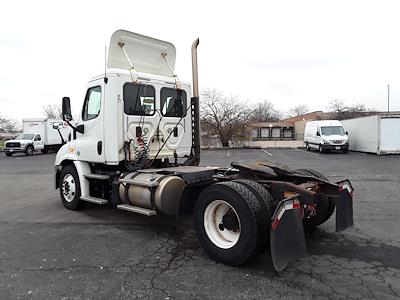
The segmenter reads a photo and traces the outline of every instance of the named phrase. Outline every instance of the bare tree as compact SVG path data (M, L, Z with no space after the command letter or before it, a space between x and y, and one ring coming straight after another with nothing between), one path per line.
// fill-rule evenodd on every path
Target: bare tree
M343 100L334 99L329 102L329 108L335 115L335 119L340 120L341 120L344 118L347 108L345 105Z
M255 104L251 109L250 112L250 116L249 118L251 122L270 122L277 121L281 118L281 113L277 110L275 109L273 104L267 100L265 100Z
M16 122L8 118L4 117L0 115L0 131L5 132L15 132L17 131Z
M339 120L348 119L354 118L371 114L377 112L377 110L372 108L368 108L365 104L355 104L348 106L346 106L342 100L332 100L329 104L329 106L331 110L334 115L334 118Z
M293 117L305 114L310 110L307 104L301 104L294 107L288 111L288 117Z
M46 117L52 119L62 119L62 110L61 105L57 104L51 105L52 104L47 104L42 106L43 112Z
M217 134L223 147L229 147L230 143L234 135L244 134L244 127L248 119L248 110L246 106L239 101L238 97L234 96L227 97L215 89L208 89L201 92L201 118L204 125L203 129L208 128L209 134Z

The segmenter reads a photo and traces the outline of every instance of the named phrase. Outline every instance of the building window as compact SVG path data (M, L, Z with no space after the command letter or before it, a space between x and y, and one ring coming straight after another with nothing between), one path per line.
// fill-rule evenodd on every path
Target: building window
M251 138L253 139L257 139L258 137L258 130L257 129L253 129L252 131L251 129Z
M261 128L260 133L260 137L263 138L269 138L270 136L270 129L268 128Z
M284 129L283 132L283 137L286 138L292 138L293 136L293 130L289 128L290 129Z
M272 138L280 138L281 136L281 128L279 127L274 127L276 128L272 128Z

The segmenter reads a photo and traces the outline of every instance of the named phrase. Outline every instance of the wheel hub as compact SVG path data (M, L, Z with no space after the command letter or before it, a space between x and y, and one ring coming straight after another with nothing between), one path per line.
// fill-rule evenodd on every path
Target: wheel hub
M237 231L239 228L239 223L237 218L235 214L232 210L230 210L223 216L222 220L222 224L221 222L219 226L220 230L221 230L228 229L226 230ZM222 226L222 229L221 228Z
M65 200L65 201L70 202L75 198L76 187L74 178L73 177L71 174L66 174L64 177L62 185L62 193Z
M233 247L238 241L241 233L241 229L240 220L237 213L233 207L227 202L223 200L215 200L207 206L204 212L204 228L208 237L213 244L220 248L224 249L228 249Z

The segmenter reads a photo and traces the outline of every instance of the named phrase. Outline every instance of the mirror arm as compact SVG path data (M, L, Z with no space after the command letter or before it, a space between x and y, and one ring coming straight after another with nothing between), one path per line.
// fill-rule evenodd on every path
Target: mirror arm
M83 124L76 126L76 127L72 125L69 121L65 120L64 120L73 130L73 138L76 139L76 132L83 134L84 132L84 126Z

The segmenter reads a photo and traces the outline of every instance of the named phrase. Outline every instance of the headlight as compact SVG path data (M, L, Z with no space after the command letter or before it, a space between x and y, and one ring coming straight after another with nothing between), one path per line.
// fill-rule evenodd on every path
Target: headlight
M25 146L27 144L23 142L20 143L21 146Z
M330 141L329 140L325 140L324 138L323 143L326 144L330 144Z

